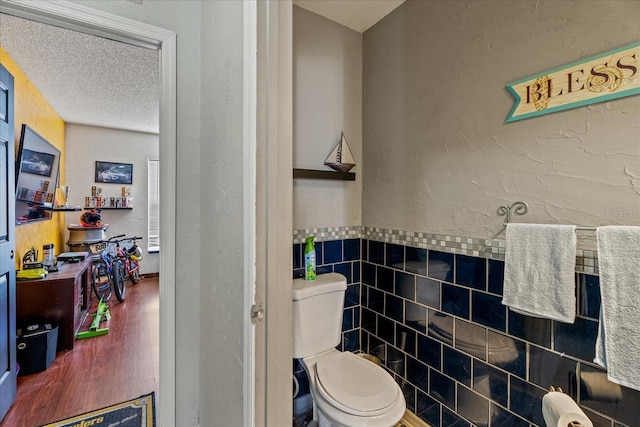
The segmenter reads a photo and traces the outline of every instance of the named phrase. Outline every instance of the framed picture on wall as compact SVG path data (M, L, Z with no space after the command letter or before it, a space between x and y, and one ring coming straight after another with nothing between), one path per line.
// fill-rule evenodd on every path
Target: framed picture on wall
M55 159L55 155L53 154L35 151L24 148L23 147L20 170L22 172L50 177Z
M95 182L100 183L132 184L132 172L133 166L132 164L97 161L95 163Z

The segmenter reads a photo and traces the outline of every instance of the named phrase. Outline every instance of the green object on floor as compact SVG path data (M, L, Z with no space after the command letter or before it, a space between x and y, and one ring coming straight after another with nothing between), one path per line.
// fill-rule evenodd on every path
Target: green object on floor
M97 312L92 316L95 316L93 321L90 326L88 331L79 332L76 337L77 339L81 339L108 334L109 330L108 324L105 328L100 328L100 325L103 320L110 321L110 313L108 305L102 301L102 298L98 304Z

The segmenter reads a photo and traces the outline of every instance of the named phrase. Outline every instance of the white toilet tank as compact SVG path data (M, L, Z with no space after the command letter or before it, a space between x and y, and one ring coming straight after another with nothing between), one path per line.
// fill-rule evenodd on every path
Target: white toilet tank
M335 347L340 343L342 324L342 318L345 292L347 285L345 277L337 272L318 275L315 281L307 281L303 279L294 279L292 292L293 306L293 358L303 358L315 355Z

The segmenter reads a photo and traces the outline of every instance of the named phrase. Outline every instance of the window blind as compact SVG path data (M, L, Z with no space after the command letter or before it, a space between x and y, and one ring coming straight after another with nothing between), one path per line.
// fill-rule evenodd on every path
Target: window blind
M160 165L158 159L149 159L148 162L148 241L148 252L158 252L160 249L160 212L159 171Z

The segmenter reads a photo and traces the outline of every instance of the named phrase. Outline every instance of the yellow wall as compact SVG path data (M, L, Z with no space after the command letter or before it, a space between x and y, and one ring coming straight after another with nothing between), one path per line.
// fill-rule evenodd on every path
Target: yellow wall
M15 149L17 154L19 143L21 126L24 122L61 151L60 168L60 183L65 184L65 123L8 54L0 44L0 63L14 76L15 121ZM16 267L19 268L23 256L32 246L37 249L41 260L43 244L51 243L55 244L55 255L66 250L65 242L66 230L64 226L64 213L54 213L52 220L42 221L24 225L16 226ZM56 198L60 197L59 188L56 192Z

